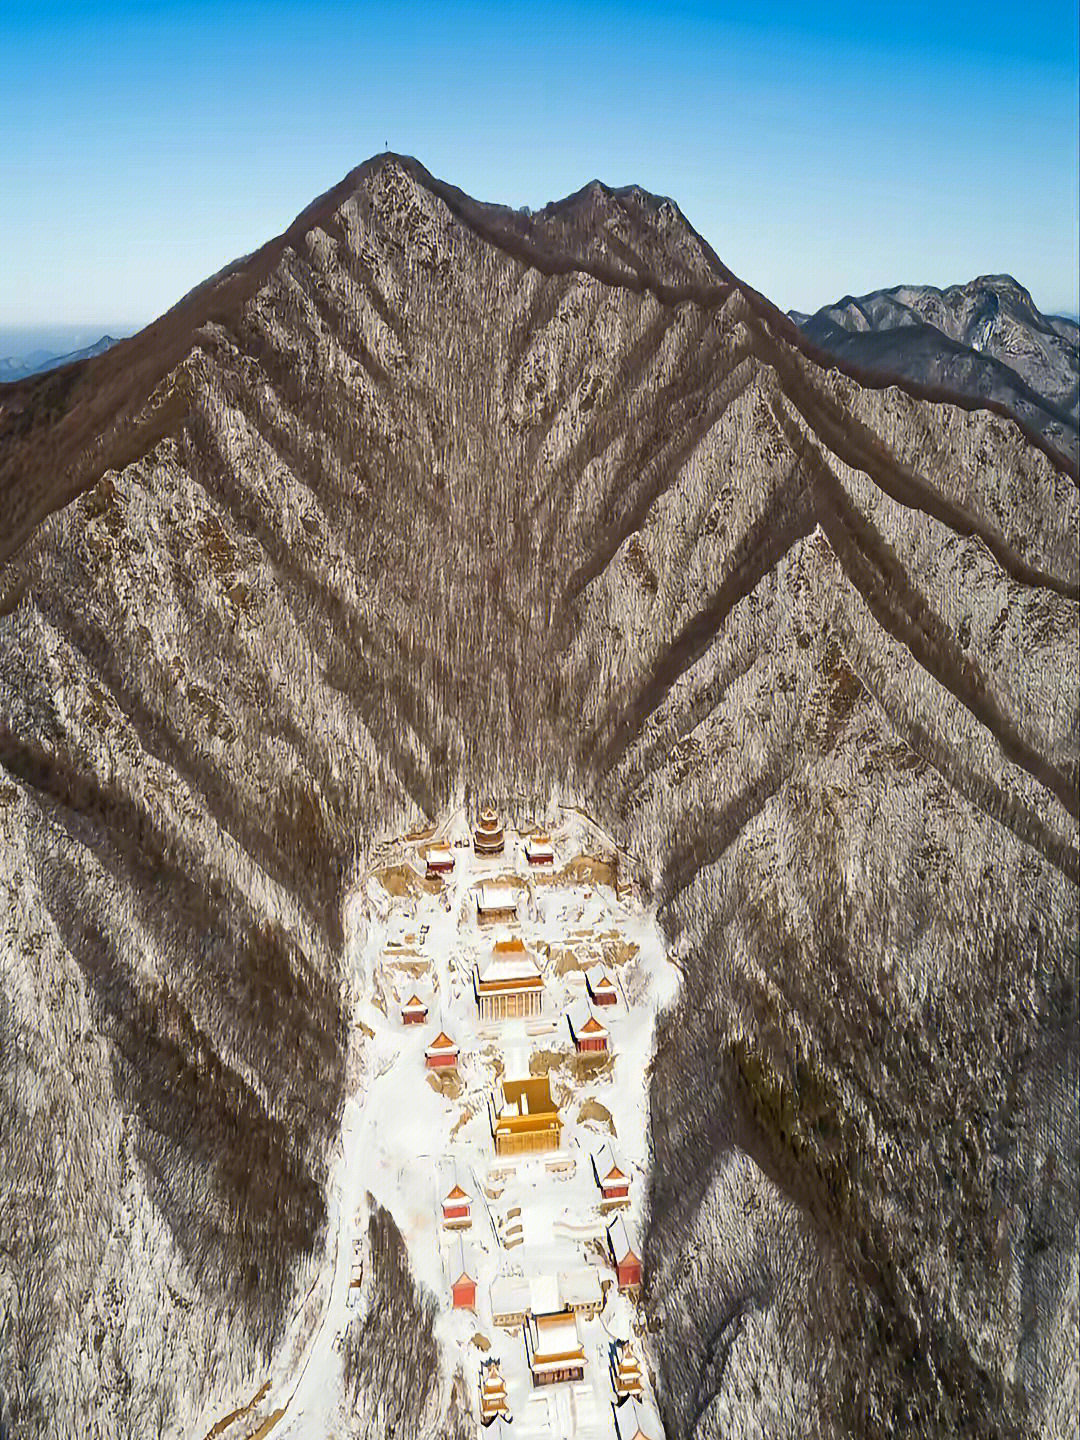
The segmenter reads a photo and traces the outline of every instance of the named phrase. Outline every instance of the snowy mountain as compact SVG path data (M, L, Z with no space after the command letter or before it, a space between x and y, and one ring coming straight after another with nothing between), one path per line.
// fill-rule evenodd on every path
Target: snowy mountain
M642 1304L666 1440L764 1436L1063 1436L1076 1427L1078 1193L1078 630L1080 498L1075 464L999 402L876 377L824 356L788 318L728 271L668 199L596 183L532 215L475 201L401 156L363 164L263 248L213 277L143 331L99 355L0 390L0 1213L0 1425L13 1437L245 1436L256 1395L285 1406L303 1380L293 1339L316 1334L354 1261L370 1286L344 1362L351 1401L334 1434L431 1440L474 1433L475 1372L459 1385L444 1364L437 1298L407 1258L419 1221L395 1208L391 1170L350 1255L331 1178L352 1159L353 1118L396 1054L356 1007L359 898L396 843L490 799L513 831L578 807L610 835L680 976L678 999L658 1015L655 1052L625 1083L648 1093Z
M52 352L38 349L23 355L4 357L0 358L0 383L16 380L50 367L57 358Z
M902 286L856 298L849 296L810 315L789 312L814 345L869 374L896 375L925 385L1000 403L1076 462L1080 449L1080 326L1072 319L1039 313L1028 291L1010 276L987 276L942 291L928 286Z

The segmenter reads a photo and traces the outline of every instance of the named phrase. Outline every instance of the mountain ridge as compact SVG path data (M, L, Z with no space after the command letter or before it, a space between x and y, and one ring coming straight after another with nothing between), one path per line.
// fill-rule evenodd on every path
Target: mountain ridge
M1067 1435L1074 1327L1077 998L1069 949L1078 924L1076 664L1080 497L1070 465L993 409L858 381L814 352L777 310L716 275L710 251L642 192L589 185L545 217L485 206L389 157L321 197L279 238L199 287L145 332L68 376L0 395L2 493L52 484L55 458L69 457L61 491L21 497L24 534L0 572L0 873L9 915L0 1018L0 1165L19 1182L0 1201L0 1255L27 1254L0 1313L0 1416L20 1435L78 1426L99 1437L203 1432L277 1365L288 1313L319 1294L328 1245L326 1182L344 1101L371 1061L352 1013L347 906L381 841L481 799L541 820L549 797L583 806L635 857L684 979L649 1072L653 1143L645 1293L668 1440L862 1434ZM377 1397L359 1398L342 1432L381 1435ZM68 1187L38 1117L46 1104L69 1144ZM711 303L664 302L648 280L700 288ZM416 1300L396 1299L395 1324L416 1325Z
M902 376L997 400L1075 462L1080 452L1080 326L1065 318L1041 315L1027 290L1010 275L992 275L941 290L931 286L893 286L858 297L849 295L811 315L790 312L804 333L827 352L879 375Z
M12 383L83 360L92 358L119 343L117 339L106 333L90 345L66 353L35 352L28 356L11 356L0 359L0 383Z
M50 429L66 429L65 444L48 458L61 477L56 503L65 503L108 469L111 451L100 445L87 449L107 413L121 411L123 427L116 439L119 456L135 455L175 418L175 406L169 406L156 423L144 416L141 429L136 416L152 406L155 386L195 343L195 333L207 324L227 323L236 306L245 304L287 247L303 239L383 167L402 166L414 180L444 200L461 221L495 245L547 274L586 272L603 283L651 293L663 304L694 303L707 310L722 303L736 289L779 335L821 366L835 366L839 360L757 291L737 280L669 199L653 196L636 186L613 188L596 181L526 217L511 208L477 201L434 177L412 158L386 152L363 163L300 212L279 237L227 265L193 289L137 335L119 343L99 358L80 395L84 361L48 378L32 377L0 386L0 441L13 457L0 462L0 514L8 539L0 545L0 561L55 504L51 496L30 507L22 493L14 497L13 464L19 463L20 448L9 446L13 434L23 433L31 446L38 414L44 414ZM568 248L532 243L528 237L541 219L577 214L597 192L611 199L644 197L661 213L666 205L686 234L680 260L690 250L697 275L677 272L661 277L640 264L619 263L620 257L597 259ZM898 375L883 376L873 368L841 360L841 371L865 386L901 384L915 397L989 410L1010 419L1080 483L1076 457L1065 455L1010 406ZM52 426L53 415L71 407L64 427ZM86 408L85 424L76 423L80 406Z

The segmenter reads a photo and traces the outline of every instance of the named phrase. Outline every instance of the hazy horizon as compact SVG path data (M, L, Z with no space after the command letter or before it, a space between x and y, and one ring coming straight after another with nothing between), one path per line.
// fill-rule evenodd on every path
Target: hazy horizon
M41 350L55 356L67 354L93 344L106 334L118 340L133 335L158 317L150 316L143 320L107 323L92 323L73 326L45 323L37 325L7 326L0 324L0 359L19 358ZM1039 304L1038 296L1033 296L1042 314L1073 320L1080 324L1080 314L1075 312L1047 310ZM933 281L907 282L902 281L897 284L933 284ZM787 308L802 311L807 308L796 305ZM1024 283L1022 277L1016 276L1020 283ZM837 295L834 299L838 301L844 297Z
M97 325L96 315L126 314L145 324L222 266L262 245L359 162L387 148L414 155L434 173L481 199L537 208L595 178L670 195L731 270L783 308L812 311L843 296L904 283L946 286L987 273L1013 273L1047 314L1080 312L1076 12L1060 0L1030 10L1019 30L1012 6L909 0L885 10L834 0L813 7L782 0L765 12L750 3L669 3L416 6L407 26L392 12L326 0L209 6L202 0L108 7L15 0L0 11L0 297L0 330Z
M23 356L42 350L54 355L63 355L90 345L106 335L118 340L135 333L149 323L149 319L138 321L68 325L61 323L47 323L12 326L0 325L0 359Z

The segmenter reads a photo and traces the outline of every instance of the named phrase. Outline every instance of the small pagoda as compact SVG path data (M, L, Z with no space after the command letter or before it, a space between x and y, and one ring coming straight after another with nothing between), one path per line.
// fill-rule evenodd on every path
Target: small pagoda
M433 1070L445 1068L456 1068L460 1051L459 1047L445 1031L440 1031L433 1041L425 1048L425 1060L426 1068Z
M443 1225L448 1229L471 1229L471 1198L459 1183L455 1183L442 1201Z
M614 1392L619 1401L627 1397L640 1397L642 1393L642 1378L640 1365L631 1342L627 1340L616 1340L612 1348L611 1357L611 1379Z
M418 1025L426 1022L428 1015L428 1006L417 994L413 993L408 1000L401 1005L401 1013L402 1023L406 1025Z
M482 1362L480 1369L480 1404L481 1424L485 1426L491 1425L501 1415L508 1420L510 1416L505 1385L497 1359L493 1357Z
M503 853L505 841L504 830L496 811L490 807L482 810L477 824L474 830L474 850L477 855L499 855Z
M592 1010L587 1001L582 999L572 1005L567 1015L570 1034L578 1053L605 1053L608 1049L608 1033L607 1029Z

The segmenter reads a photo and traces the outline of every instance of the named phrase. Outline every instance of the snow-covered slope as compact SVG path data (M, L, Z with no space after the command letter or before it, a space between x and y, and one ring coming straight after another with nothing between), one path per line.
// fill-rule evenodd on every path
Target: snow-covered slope
M353 172L274 242L210 280L145 331L96 358L0 391L0 1174L0 1415L19 1437L195 1435L298 1366L339 1274L337 1190L344 1115L366 1061L352 1006L346 903L389 836L490 797L515 829L547 807L581 805L632 855L682 979L650 1069L644 1297L667 1439L818 1434L1054 1435L1075 1384L1077 1171L1078 492L1074 467L996 408L821 367L792 323L726 271L667 199L594 185L534 216L476 203L397 156ZM370 1279L386 1297L344 1352L349 1392L398 1383L383 1342L396 1328L427 1352L425 1312L391 1213L369 1213Z

